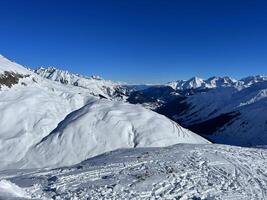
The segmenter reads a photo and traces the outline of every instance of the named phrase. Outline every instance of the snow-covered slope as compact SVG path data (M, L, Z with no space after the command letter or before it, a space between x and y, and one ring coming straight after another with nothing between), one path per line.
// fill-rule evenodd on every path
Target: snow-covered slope
M61 166L74 164L92 156L111 150L124 147L165 146L177 143L207 143L206 140L185 129L182 128L174 122L165 117L136 105L132 105L125 103L101 99L92 95L92 91L88 88L74 86L70 84L62 84L55 81L49 80L31 72L21 66L8 61L4 58L0 58L0 63L9 63L1 67L4 71L19 68L28 75L20 79L18 83L8 87L0 89L0 110L1 114L0 127L0 169L41 167L48 166Z
M212 134L207 137L210 137L214 142L239 145L260 145L267 144L267 81L257 82L250 86L242 89L241 90L234 87L220 88L203 93L199 93L188 97L184 101L188 106L185 113L175 116L184 126L193 128L193 130L201 134ZM217 124L217 128L213 126Z
M35 77L33 82L30 76L27 78L23 79L23 85L17 84L10 88L0 91L0 110L1 114L0 127L0 168L12 167L12 163L16 162L22 159L30 148L39 142L44 137L48 135L68 113L73 111L79 108L85 104L87 100L92 98L94 98L83 90L75 87L71 87L67 86L63 87L59 84L41 78Z
M24 75L27 74L31 74L31 72L22 66L14 62L13 62L1 55L0 56L0 74L1 74L7 71L7 72L11 72L20 74Z
M69 114L49 135L42 139L39 143L29 150L22 160L16 164L19 168L40 167L54 167L74 164L93 156L119 148L152 147L157 147L166 146L179 143L208 143L208 141L195 134L188 130L184 129L174 122L165 117L154 112L146 109L141 106L128 104L121 102L116 102L102 99L89 103L80 109Z
M241 79L239 80L241 81L239 81L241 85L249 86L255 83L267 81L267 76L258 75L256 76L251 76Z
M91 94L96 96L101 95L107 98L118 99L122 99L125 97L126 89L120 84L122 83L102 79L98 76L94 76L88 77L76 74L71 73L67 71L61 70L58 69L53 67L43 68L42 67L35 70L33 71L37 74L44 78L62 83L63 84L68 84L88 89L91 93Z
M32 72L31 72L25 68L20 65L15 63L0 55L0 90L3 89L12 87L12 86L17 84L20 82L23 84L21 81L23 79L27 77L31 76Z
M178 199L182 200L195 199L240 200L262 200L267 198L267 149L262 149L244 148L221 145L207 145L179 144L174 146L163 148L153 148L123 149L101 155L73 166L51 170L33 170L5 171L0 174L0 179L5 179L0 183L0 197L6 195L5 191L12 192L13 196L17 195L36 199L132 199ZM6 190L1 190L3 184L10 186Z

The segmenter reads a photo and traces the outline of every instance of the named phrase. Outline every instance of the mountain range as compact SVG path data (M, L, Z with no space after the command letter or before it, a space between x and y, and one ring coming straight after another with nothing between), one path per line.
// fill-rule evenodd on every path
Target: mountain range
M213 77L206 79L194 77L188 80L180 80L157 85L147 84L133 85L117 81L105 80L98 76L85 76L58 69L54 67L29 69L0 55L0 171L0 199L85 199L89 198L102 199L147 199L153 198L178 199L263 199L267 198L266 183L266 152L264 148L267 144L267 76L251 76L238 80L228 77ZM228 145L243 146L236 147Z
M99 95L104 98L126 102L133 104L140 104L147 108L166 116L194 132L216 143L237 145L240 146L248 146L267 145L267 77L267 76L251 76L238 80L228 77L212 77L205 80L197 77L194 77L188 80L179 80L160 85L131 85L118 82L106 81L100 78L86 77L74 74L54 68L39 68L33 72L45 78L59 82L65 85L72 85L88 89L93 92L95 96Z

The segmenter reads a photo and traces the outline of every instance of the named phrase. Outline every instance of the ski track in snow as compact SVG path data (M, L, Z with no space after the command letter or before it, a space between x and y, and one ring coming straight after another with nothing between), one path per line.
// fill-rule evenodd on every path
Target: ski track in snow
M33 199L179 199L183 200L188 199L226 199L230 200L245 199L267 199L267 149L262 149L244 148L222 145L209 145L179 144L173 146L162 148L149 148L123 149L103 154L73 166L55 169L8 171L4 171L0 173L0 178L5 179L15 184L24 190Z

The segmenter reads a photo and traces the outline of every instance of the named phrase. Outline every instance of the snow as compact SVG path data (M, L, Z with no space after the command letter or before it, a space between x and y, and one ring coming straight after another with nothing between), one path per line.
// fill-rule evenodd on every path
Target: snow
M92 158L74 166L49 170L44 169L11 171L5 171L0 173L0 178L3 178L17 185L31 196L32 199L124 199L180 199L184 200L191 199L216 199L220 200L229 199L239 199L246 200L267 199L267 158L267 149L244 148L222 145L178 144L173 146L162 148L150 148L122 149L111 152Z
M165 146L177 143L207 143L209 142L188 130L184 129L174 122L163 116L137 105L132 105L122 102L110 101L112 100L99 99L98 95L104 92L100 89L95 90L93 82L91 87L79 87L69 84L64 84L44 78L36 74L32 74L25 67L24 72L31 75L24 78L10 88L1 88L0 93L0 109L1 113L0 128L0 169L9 169L43 167L57 167L74 164L95 155L119 148L126 147ZM15 69L18 65L10 62L10 68Z
M30 194L29 196L26 191L19 187L15 184L11 182L4 179L2 180L0 180L0 199L6 199L4 200L13 199L26 199L30 198Z
M255 83L267 81L267 76L258 75L256 76L251 76L244 78L240 80L240 83L244 85L249 86Z
M229 87L217 88L210 91L189 96L185 101L190 107L185 114L179 117L183 120L183 125L188 125L205 121L221 115L225 113L235 112L240 114L240 115L227 124L220 128L211 135L207 136L209 138L213 141L220 143L245 146L266 145L267 139L266 131L267 131L267 81L259 81L248 87L243 87L242 89L235 87Z
M5 56L0 55L0 74L4 73L5 71L17 73L25 75L26 74L30 74L33 72L31 72L22 66L16 63L11 61L4 57Z
M236 86L238 83L238 81L232 78L225 76L227 77L219 77L213 76L215 77L211 77L205 80L201 78L197 77L194 77L188 80L183 80L173 81L166 84L172 87L172 88L176 90L180 90L185 91L183 90L198 89L203 89L216 88L223 87Z
M8 89L0 91L0 107L1 113L0 128L0 168L7 168L12 167L12 163L16 162L22 159L28 150L37 143L44 137L48 135L68 113L80 108L90 99L94 98L84 91L75 87L64 87L60 84L54 83L48 80L36 79L39 82L34 82L30 77L23 80L27 85L25 86L18 84Z
M152 85L126 85L118 82L108 81L96 76L88 77L74 74L54 68L38 69L35 73L11 61L0 55L0 74L7 72L24 75L10 87L3 85L0 90L0 109L1 113L0 128L0 193L0 199L163 199L267 199L267 167L267 149L242 148L238 147L212 144L205 139L163 116L145 108L141 105L134 105L124 102L128 90L141 90ZM183 122L188 124L207 120L222 114L234 111L240 113L238 117L214 133L210 138L223 143L243 145L257 145L265 147L267 139L267 80L266 76L256 76L243 79L237 81L228 77L212 77L206 80L195 77L187 81L179 81L168 84L176 90L207 89L213 89L187 96L185 100L191 107L183 116Z
M124 97L120 95L125 95L125 89L121 86L122 84L123 83L106 80L105 80L98 76L94 76L88 77L76 74L74 74L70 72L62 70L60 70L54 67L42 68L42 67L35 70L34 71L35 73L44 78L62 83L63 84L67 84L77 86L83 88L88 89L93 95L98 96L99 94L106 97L107 98L122 98Z
M166 146L179 143L209 143L208 141L190 131L183 128L174 122L163 116L142 107L142 106L100 99L89 103L78 110L71 113L63 120L59 124L59 125L36 145L28 151L24 157L16 166L20 168L41 167L54 167L70 165L80 162L88 158L102 153L120 148L156 147Z

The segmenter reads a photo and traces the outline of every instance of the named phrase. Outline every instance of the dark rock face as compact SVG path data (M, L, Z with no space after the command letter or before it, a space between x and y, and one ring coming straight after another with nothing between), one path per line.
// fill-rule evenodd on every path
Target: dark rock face
M18 83L20 78L26 77L23 75L12 72L5 71L3 75L2 73L0 76L0 89L2 85L3 86L6 86L10 88L13 86L11 85L14 85Z

